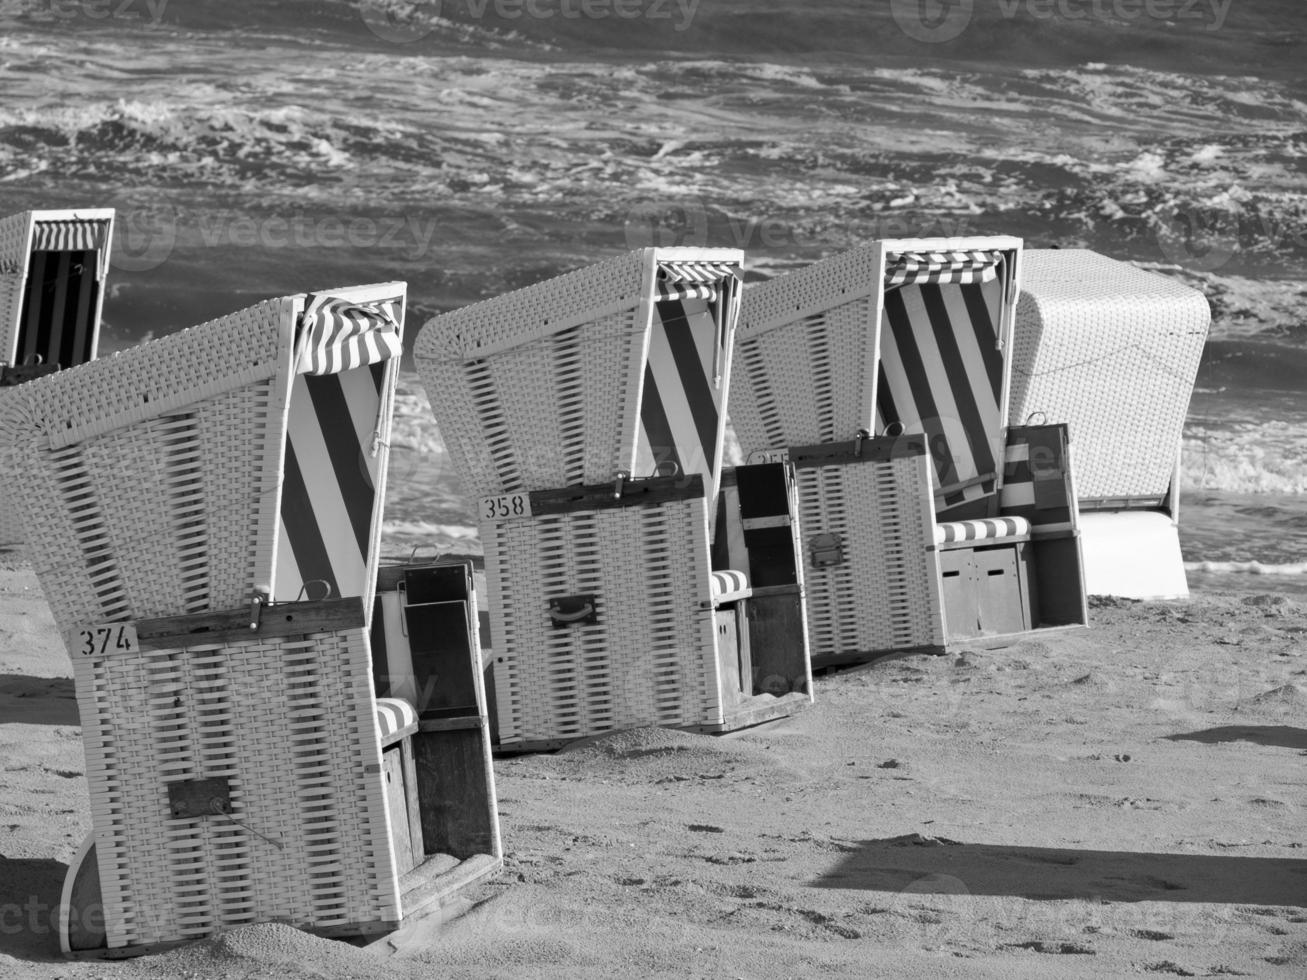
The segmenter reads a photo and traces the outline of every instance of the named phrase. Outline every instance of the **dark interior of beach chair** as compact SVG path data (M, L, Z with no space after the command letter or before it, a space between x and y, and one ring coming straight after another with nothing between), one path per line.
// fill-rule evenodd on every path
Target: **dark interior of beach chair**
M96 321L100 298L101 284L98 273L99 253L94 249L64 251L35 250L30 253L28 271L23 295L14 367L41 367L49 371L83 364L93 357L96 341Z
M374 686L378 697L392 697L409 692L419 722L409 738L383 742L383 775L391 802L392 834L406 913L439 898L443 881L458 881L497 859L498 848L493 809L493 776L489 766L489 732L483 679L479 672L473 569L466 561L435 561L386 566L380 569L371 630ZM390 674L388 643L405 642L409 648L404 678ZM397 601L402 637L387 630L383 610L386 595Z

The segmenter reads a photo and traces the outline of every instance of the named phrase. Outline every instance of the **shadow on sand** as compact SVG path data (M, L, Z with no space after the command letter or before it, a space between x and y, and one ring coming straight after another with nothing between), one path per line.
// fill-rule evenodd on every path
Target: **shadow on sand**
M0 952L16 959L34 962L66 962L60 950L57 932L59 903L67 867L64 863L50 859L25 859L0 856Z
M1247 741L1259 745L1284 747L1303 750L1307 750L1307 729L1285 726L1259 726L1229 725L1188 733L1182 733L1166 736L1169 741L1193 741L1209 744L1238 741Z
M80 722L73 679L40 677L13 674L0 676L0 719L7 723L42 724L61 726L78 726Z
M1307 860L1213 855L1099 851L960 843L914 836L864 841L835 868L814 882L816 887L930 894L1015 896L1033 900L1081 899L1086 900L1192 902L1307 907Z

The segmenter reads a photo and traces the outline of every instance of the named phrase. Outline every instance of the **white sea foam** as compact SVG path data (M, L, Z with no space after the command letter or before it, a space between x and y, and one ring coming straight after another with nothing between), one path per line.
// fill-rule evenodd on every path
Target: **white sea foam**
M1229 574L1271 576L1307 576L1307 562L1272 564L1255 561L1193 561L1184 563L1187 572L1214 574Z

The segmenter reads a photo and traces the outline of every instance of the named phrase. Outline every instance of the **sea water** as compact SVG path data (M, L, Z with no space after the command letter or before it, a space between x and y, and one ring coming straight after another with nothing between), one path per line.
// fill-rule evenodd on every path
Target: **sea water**
M1307 78L1301 70L1307 15L1300 0L1059 0L1055 2L670 0L460 0L402 3L327 0L0 0L0 215L31 207L114 206L119 210L102 349L116 350L279 294L398 278L409 282L409 341L429 316L645 244L713 244L747 249L750 280L770 277L880 236L1015 234L1030 247L1089 247L1185 282L1208 295L1215 317L1185 432L1180 533L1193 584L1307 591L1307 286ZM399 398L385 531L387 549L478 550L473 514L409 364Z

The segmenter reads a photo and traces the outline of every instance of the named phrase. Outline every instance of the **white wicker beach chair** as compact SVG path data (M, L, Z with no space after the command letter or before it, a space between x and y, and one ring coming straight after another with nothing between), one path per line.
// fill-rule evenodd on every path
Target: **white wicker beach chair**
M1068 423L1076 448L1076 475L1088 592L1138 598L1182 598L1188 594L1177 534L1181 434L1210 322L1210 308L1203 294L1171 279L1085 250L1037 250L1027 252L1015 330L1010 421L1014 426L1038 416Z
M806 650L790 643L790 662L759 678L747 657L748 576L714 575L710 552L710 518L716 515L732 341L738 310L742 254L735 250L645 249L436 318L426 325L415 344L418 368L452 456L477 497L491 611L495 705L499 745L516 749L552 747L576 738L644 724L721 731L790 711L810 699ZM801 579L790 585L792 605L801 593Z
M40 548L31 558L73 660L92 796L94 876L80 864L70 869L64 940L68 952L124 956L255 920L286 921L323 934L363 934L393 928L412 903L401 895L395 850L412 837L408 813L394 813L384 776L412 777L416 714L408 703L374 703L368 628L373 603L390 418L402 336L405 286L392 283L278 299L18 387L0 412L0 436L11 489ZM103 901L104 934L90 937L71 928L77 911ZM498 839L476 868L498 865ZM417 901L432 901L432 881L423 879ZM100 894L84 891L94 877Z
M749 459L789 454L798 474L808 589L808 618L813 659L819 666L888 650L939 648L948 639L1020 631L1042 623L1029 617L1037 607L1024 600L1027 556L1022 556L1020 576L1005 563L986 569L987 597L970 596L968 610L956 606L960 580L979 588L972 566L939 570L936 524L1001 517L1007 431L1008 358L1022 252L1019 239L999 238L880 241L748 290L737 341L738 369L731 418ZM995 522L984 544L976 544L975 528L944 531L950 550L972 552L965 562L990 560L995 536L1017 537L1018 524ZM1079 589L1079 573L1059 566L1047 574L1073 592ZM918 493L928 479L927 500L896 499Z
M112 209L70 211L28 211L0 219L0 401L4 400L15 385L38 376L93 360L97 353L102 304L109 261L114 213ZM0 545L20 543L25 537L15 509L0 497Z

